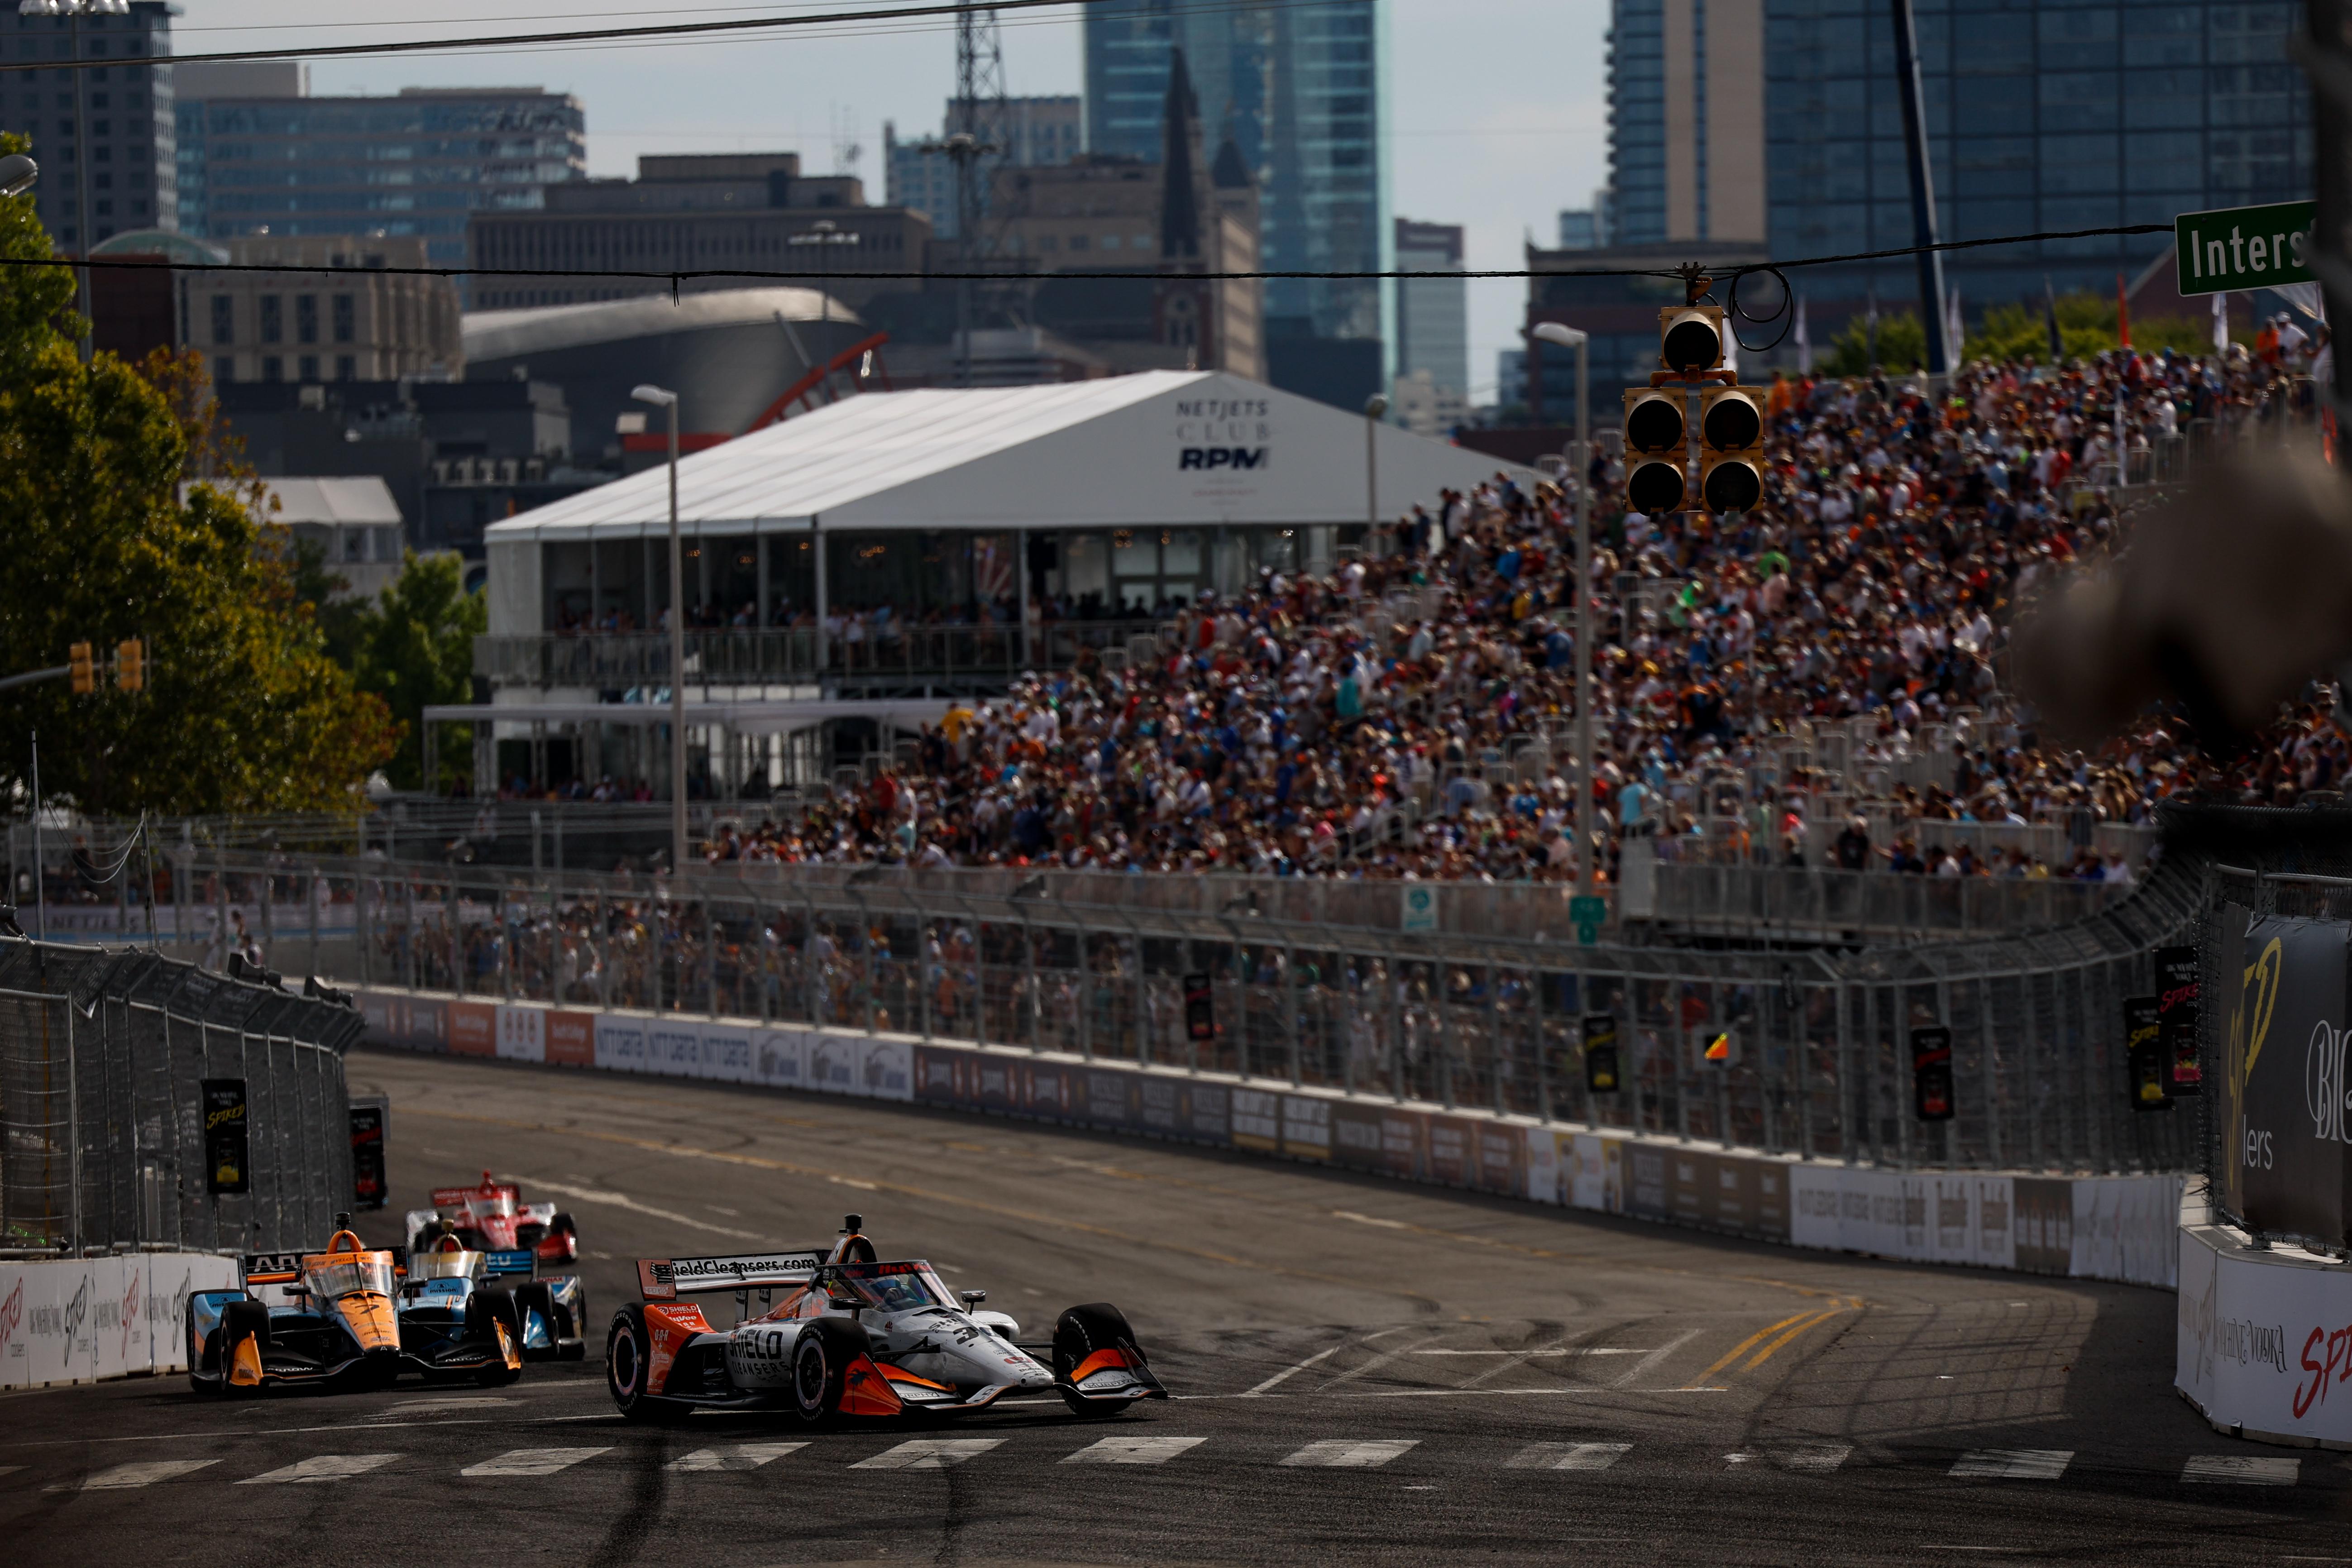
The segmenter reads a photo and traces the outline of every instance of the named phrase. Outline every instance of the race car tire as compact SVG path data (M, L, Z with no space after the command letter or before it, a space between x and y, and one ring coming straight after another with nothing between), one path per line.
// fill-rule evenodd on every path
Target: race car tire
M542 1281L529 1281L514 1287L513 1300L519 1327L527 1326L530 1314L536 1313L545 1326L550 1343L548 1349L536 1351L529 1347L519 1331L516 1337L517 1349L525 1359L551 1359L558 1352L562 1325L550 1287Z
M651 1341L640 1303L625 1304L614 1316L609 1328L606 1355L608 1391L624 1419L635 1423L667 1425L683 1420L690 1411L647 1392L651 1373Z
M1086 1419L1108 1419L1122 1414L1129 1401L1087 1398L1068 1384L1072 1373L1088 1356L1100 1350L1118 1349L1143 1362L1143 1355L1121 1310L1107 1302L1074 1306L1061 1314L1055 1330L1052 1351L1052 1369L1061 1398L1074 1415Z
M839 1319L821 1318L811 1321L803 1331L793 1352L792 1375L795 1408L804 1421L814 1425L830 1419L838 1411L848 1367L856 1357L870 1353L870 1341L863 1326Z
M271 1341L268 1306L258 1300L247 1300L228 1302L224 1306L218 1331L218 1358L221 1370L219 1392L231 1396L252 1396L261 1392L258 1384L239 1384L230 1382L229 1373L236 1346L249 1336L255 1340L257 1351L266 1357Z

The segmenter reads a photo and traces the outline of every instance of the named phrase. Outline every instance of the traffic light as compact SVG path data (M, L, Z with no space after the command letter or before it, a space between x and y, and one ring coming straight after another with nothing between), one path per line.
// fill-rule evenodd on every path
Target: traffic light
M1701 466L1700 494L1708 510L1717 512L1743 511L1758 506L1763 495L1763 465L1764 395L1759 389L1733 386L1703 391L1700 421Z
M119 689L128 692L143 691L144 679L143 643L136 638L120 642L116 655L116 683Z
M1684 505L1687 488L1685 395L1679 390L1633 388L1623 393L1628 500L1634 509L1646 513L1677 510Z
M89 694L95 690L96 677L91 643L77 641L69 646L69 671L71 690L76 694Z
M1955 1113L1951 1031L1946 1026L1913 1029L1911 1036L1916 1119L1923 1122L1950 1121Z
M1686 378L1719 368L1723 358L1723 307L1695 304L1664 307L1660 310L1661 368Z

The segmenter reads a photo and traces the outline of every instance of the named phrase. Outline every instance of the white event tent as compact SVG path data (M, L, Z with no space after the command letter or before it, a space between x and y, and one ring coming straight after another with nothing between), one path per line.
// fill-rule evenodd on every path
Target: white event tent
M1533 475L1482 455L1221 372L1153 372L1070 384L859 395L684 458L677 475L680 526L688 540L688 603L728 614L754 604L764 626L784 602L803 612L866 600L937 605L1016 594L1025 603L1033 585L1122 611L1213 586L1230 589L1256 566L1325 566L1345 536L1507 470L1525 482ZM667 601L667 474L658 467L494 524L486 531L492 635L524 637L617 610L649 627Z

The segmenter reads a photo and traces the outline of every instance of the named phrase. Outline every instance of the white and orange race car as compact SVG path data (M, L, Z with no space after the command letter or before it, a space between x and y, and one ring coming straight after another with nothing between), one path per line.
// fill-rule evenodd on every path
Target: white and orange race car
M791 1410L813 1424L836 1417L903 1417L967 1413L987 1408L1009 1394L1052 1390L1082 1418L1115 1415L1139 1399L1167 1397L1120 1310L1105 1303L1072 1307L1060 1315L1050 1344L1022 1345L1014 1319L980 1308L985 1291L950 1292L928 1261L882 1261L853 1214L834 1247L734 1257L639 1260L643 1302L627 1304L611 1321L606 1357L609 1390L622 1415L632 1421L675 1422L698 1410ZM738 1321L717 1328L688 1296L723 1293L737 1297Z

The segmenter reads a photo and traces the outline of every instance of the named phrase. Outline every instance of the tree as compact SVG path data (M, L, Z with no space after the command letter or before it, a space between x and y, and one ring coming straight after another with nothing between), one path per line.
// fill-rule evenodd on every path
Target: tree
M381 698L412 741L420 733L425 706L469 700L472 692L473 639L487 631L486 595L464 590L462 560L455 554L419 555L410 552L402 573L373 605L361 605L349 620L352 672L362 689ZM428 786L422 774L421 745L408 743L386 770L389 780L402 788L443 788L449 779L470 770L447 766Z
M348 805L352 789L390 754L398 734L381 699L362 692L323 650L317 624L295 598L289 564L230 478L182 487L190 454L213 446L212 413L194 356L158 355L137 368L109 353L80 363L68 268L0 267L0 673L18 673L64 663L69 643L93 643L103 666L119 641L138 637L148 645L147 690L75 696L62 680L0 690L0 786L22 800L29 785L32 734L41 735L43 788L96 812L200 813ZM0 257L27 260L54 255L26 197L0 200ZM0 152L21 150L21 138L0 138Z
M1834 337L1817 366L1820 374L1834 377L1868 374L1874 364L1892 373L1906 373L1926 363L1926 337L1916 312L1907 310L1882 315L1878 321L1874 360L1866 320L1853 317ZM2030 360L2050 363L2048 310L2042 302L2012 302L1990 306L1965 338L1959 360ZM2117 347L2117 304L2111 296L2079 291L2058 296L2053 303L2064 359L2089 358ZM2210 353L2210 322L2182 317L2134 321L2133 346L2146 353L2167 348L2191 355Z

